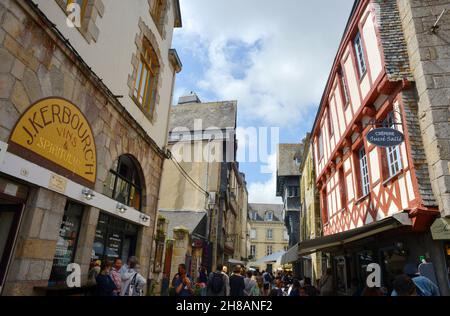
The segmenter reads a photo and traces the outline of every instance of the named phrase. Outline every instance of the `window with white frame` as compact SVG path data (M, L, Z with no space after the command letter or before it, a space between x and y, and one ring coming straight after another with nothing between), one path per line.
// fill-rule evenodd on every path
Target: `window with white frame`
M354 43L355 51L357 59L358 66L360 78L362 78L365 74L367 70L365 57L362 40L360 33L358 33L355 38Z
M402 168L402 163L400 153L400 146L393 146L395 147L390 147L386 148L386 154L388 166L389 173L389 177L392 177L396 175ZM387 116L384 122L385 127L396 129L396 124L395 119L394 112L390 112Z
M344 72L342 69L340 69L339 74L339 76L341 83L343 94L343 99L344 105L347 105L349 102L349 95L348 88Z
M322 159L323 157L324 152L323 141L323 136L321 131L318 138L318 149L319 159Z
M251 210L250 215L251 220L256 221L257 219L257 213L256 211L252 211Z
M284 240L289 240L289 235L287 231L288 230L284 230L283 234Z
M361 186L362 196L365 196L369 194L370 190L370 184L369 177L368 164L366 152L364 147L362 147L359 151L359 160L360 168L361 182Z
M273 247L272 245L268 245L266 251L266 255L268 256L273 254Z
M265 221L273 221L273 212L269 211L267 213L266 211L265 217Z
M250 255L252 258L256 258L256 245L251 245L250 248Z
M256 229L251 229L250 235L251 239L256 239L257 235Z
M267 229L266 232L266 236L268 240L272 240L273 238L273 230L271 229Z

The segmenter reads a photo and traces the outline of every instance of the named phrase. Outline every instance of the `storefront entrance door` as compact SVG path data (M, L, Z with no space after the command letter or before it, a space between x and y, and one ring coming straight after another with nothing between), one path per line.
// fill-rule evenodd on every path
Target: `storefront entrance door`
M23 209L23 204L10 204L5 201L0 199L0 293L1 293L6 278L6 274L8 267L18 228L20 219L20 216Z

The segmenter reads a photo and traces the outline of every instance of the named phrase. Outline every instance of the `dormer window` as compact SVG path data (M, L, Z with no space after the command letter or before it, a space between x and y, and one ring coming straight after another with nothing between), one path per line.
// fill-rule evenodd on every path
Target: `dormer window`
M255 211L251 211L250 216L252 221L256 221L257 219L257 212Z
M267 213L266 211L265 217L265 221L271 222L272 220L273 222L273 212L269 211Z

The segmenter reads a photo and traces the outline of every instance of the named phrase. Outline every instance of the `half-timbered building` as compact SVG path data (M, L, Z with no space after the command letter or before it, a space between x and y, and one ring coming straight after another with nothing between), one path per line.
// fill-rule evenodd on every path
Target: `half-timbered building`
M424 257L430 262L444 262L442 249L431 239L429 231L430 225L439 214L437 203L433 194L419 126L416 91L399 12L396 1L361 0L356 1L331 70L312 132L312 138L316 175L316 183L320 193L320 202L324 237L301 244L300 255L322 250L330 254L329 261L335 276L335 289L340 294L350 294L358 279L362 284L365 279L367 265L372 262L381 264L383 285L389 288L393 277L401 272L406 263L413 262L419 264ZM367 133L379 127L393 128L404 134L405 140L401 145L393 147L379 147L367 142ZM443 287L448 281L445 268L435 265L433 279Z

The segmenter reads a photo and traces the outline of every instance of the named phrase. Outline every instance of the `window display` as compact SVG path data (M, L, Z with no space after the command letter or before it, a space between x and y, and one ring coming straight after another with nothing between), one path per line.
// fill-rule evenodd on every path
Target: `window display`
M77 241L81 224L83 210L83 206L69 201L66 205L65 211L60 229L59 237L58 237L51 275L49 281L49 286L64 285L67 277L69 273L66 270L68 265L74 262Z

